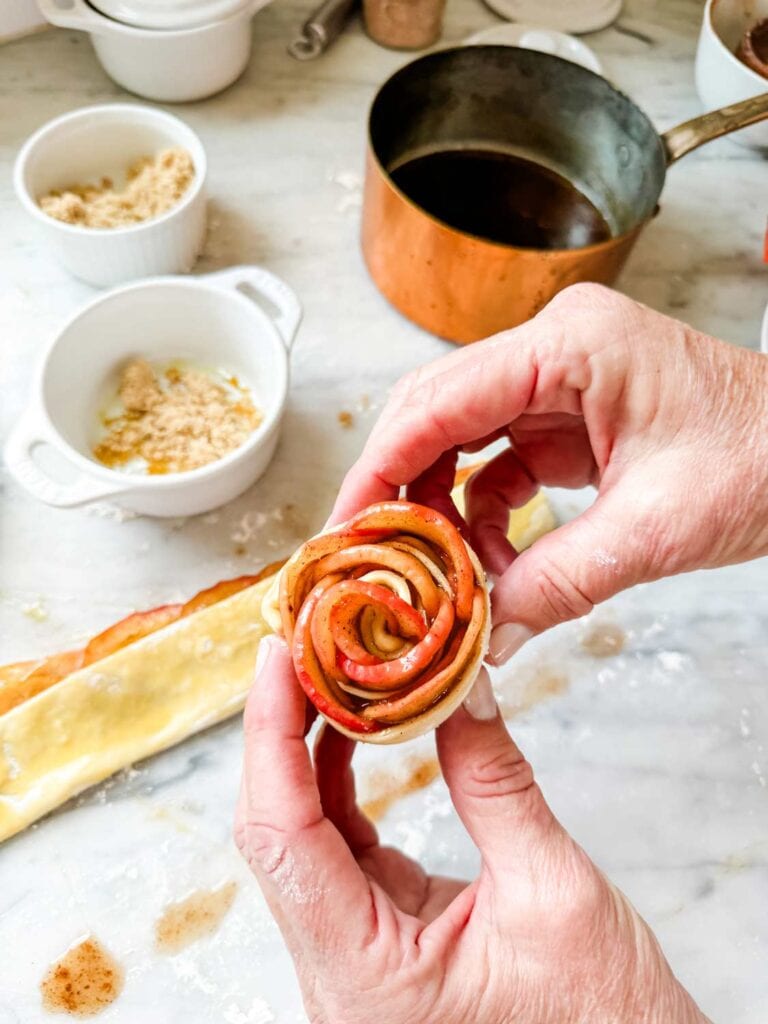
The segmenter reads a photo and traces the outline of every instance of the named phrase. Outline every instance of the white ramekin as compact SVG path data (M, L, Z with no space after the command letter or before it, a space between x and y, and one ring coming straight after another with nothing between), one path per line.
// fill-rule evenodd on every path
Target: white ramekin
M705 110L714 110L745 99L768 92L768 81L737 58L734 53L746 29L758 21L768 17L768 0L707 0L704 10L695 63L695 80L697 92ZM768 121L732 134L733 141L752 147L762 148L768 145Z
M118 84L142 97L163 102L187 102L208 97L227 87L241 75L251 57L251 18L268 0L252 0L229 17L203 25L184 29L147 29L131 26L104 16L83 0L38 0L41 11L52 25L87 31L104 70Z
M289 380L288 352L301 318L301 307L290 287L260 267L242 266L203 276L157 278L117 288L90 302L68 322L50 344L36 376L31 403L14 428L4 448L4 460L13 477L40 500L60 508L107 500L133 512L156 516L194 515L224 504L244 491L263 474L276 448ZM91 454L98 430L98 412L115 383L120 365L139 354L157 362L180 358L229 371L249 387L264 420L243 445L218 461L194 470L158 476L130 474L102 466ZM265 304L275 311L273 318L264 311Z
M48 122L29 138L19 153L14 168L14 186L20 202L40 226L58 261L75 276L96 286L110 286L144 276L189 272L205 242L207 157L198 136L179 118L148 106L136 104L107 104L78 109ZM172 146L181 146L191 153L196 176L179 202L160 217L129 226L111 229L97 229L63 223L43 213L37 200L52 189L98 181L106 174L119 181L134 161Z

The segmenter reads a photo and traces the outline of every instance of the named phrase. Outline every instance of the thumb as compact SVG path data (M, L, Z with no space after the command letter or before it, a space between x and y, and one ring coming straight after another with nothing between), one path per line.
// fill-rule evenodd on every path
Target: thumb
M462 706L437 731L437 747L442 771L457 813L482 855L484 863L494 874L504 873L526 864L540 852L543 843L560 828L534 780L532 769L508 733L496 703L487 670L483 668L470 695Z
M633 515L637 504L621 498L621 488L597 500L593 506L576 519L541 538L512 562L496 583L492 597L494 627L489 644L489 661L495 665L502 665L532 636L561 622L587 615L596 604L637 583L648 580L654 549L650 524Z

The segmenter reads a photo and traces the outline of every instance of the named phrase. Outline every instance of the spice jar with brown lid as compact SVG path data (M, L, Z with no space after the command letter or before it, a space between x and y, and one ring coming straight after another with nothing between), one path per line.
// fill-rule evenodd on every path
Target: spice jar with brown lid
M420 49L430 46L440 38L445 0L363 0L364 23L368 35L378 44L395 49Z

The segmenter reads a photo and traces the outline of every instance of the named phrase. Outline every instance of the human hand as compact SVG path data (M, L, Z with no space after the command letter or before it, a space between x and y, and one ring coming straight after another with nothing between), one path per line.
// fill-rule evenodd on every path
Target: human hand
M340 522L370 503L394 498L405 484L408 499L436 508L459 521L450 499L458 451L476 451L500 437L511 444L470 479L466 494L468 534L487 571L499 577L493 596L492 660L501 664L530 636L559 622L586 614L596 604L631 585L682 572L743 561L768 553L768 358L721 342L599 285L577 285L563 291L531 322L454 353L405 377L393 392L360 457L343 484L331 521ZM508 510L528 502L540 484L573 488L593 484L599 489L596 501L582 516L544 537L518 558L506 538Z
M649 928L554 818L498 712L485 670L468 700L436 733L440 763L456 810L483 857L479 877L469 884L426 875L417 863L378 842L376 831L356 805L351 759L354 743L325 725L316 746L314 768L304 740L305 704L285 642L269 637L261 642L257 678L245 711L245 763L235 831L237 844L256 876L293 958L311 1024L591 1024L704 1024L705 1019L674 976Z

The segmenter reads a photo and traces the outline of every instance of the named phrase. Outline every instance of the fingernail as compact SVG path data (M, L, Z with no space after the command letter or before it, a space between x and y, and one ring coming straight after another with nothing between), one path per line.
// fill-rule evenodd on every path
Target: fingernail
M463 703L465 709L470 716L477 720L487 721L495 718L498 713L498 707L488 671L482 667L473 687Z
M502 623L494 628L491 633L488 659L493 666L500 666L506 663L534 634L528 627L518 623Z
M272 636L266 636L261 639L258 647L255 668L255 677L258 678L267 663L272 647Z

